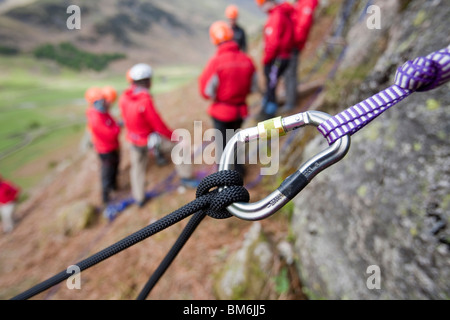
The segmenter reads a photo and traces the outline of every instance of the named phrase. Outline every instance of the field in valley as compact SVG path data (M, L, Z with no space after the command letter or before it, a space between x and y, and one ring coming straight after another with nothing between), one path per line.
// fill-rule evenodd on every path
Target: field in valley
M4 71L0 75L0 173L7 178L14 177L14 181L25 189L31 188L37 184L67 156L75 157L80 153L79 146L85 130L85 117L86 103L84 99L84 91L91 86L113 86L120 93L128 86L124 74L111 71L97 72L85 71L80 73L67 68L61 67L51 62L36 59L26 55L10 57L0 57L0 64ZM194 66L164 66L155 68L155 76L151 92L156 95L170 91L187 83L196 77L201 68ZM120 116L116 102L112 111L115 115Z

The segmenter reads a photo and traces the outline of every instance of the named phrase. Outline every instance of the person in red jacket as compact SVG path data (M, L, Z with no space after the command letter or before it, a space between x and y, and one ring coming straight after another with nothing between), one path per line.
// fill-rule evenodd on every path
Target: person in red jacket
M117 97L117 93L114 88L108 87L103 88L91 88L86 91L85 97L90 106L86 112L88 128L91 134L92 139L92 143L99 156L101 163L102 200L105 205L110 201L110 192L117 189L117 181L118 169L120 161L120 153L119 136L121 129L113 117L110 115L109 110L111 106L115 101Z
M259 120L265 120L275 116L278 108L276 93L277 86L280 78L284 73L289 63L292 51L294 38L294 33L292 17L293 7L288 2L278 3L274 0L255 0L261 9L268 14L268 18L264 27L264 49L263 58L264 72L266 83L266 92L263 100L261 112L259 116Z
M119 103L122 117L126 130L126 136L127 140L131 145L131 151L130 155L131 163L130 177L131 181L132 195L139 207L143 206L147 200L145 194L146 174L148 163L148 141L149 137L153 132L157 132L170 141L172 137L173 132L164 122L161 118L156 109L150 91L153 71L150 65L141 63L135 65L128 71L127 76L131 82L130 87L124 91L120 98Z
M223 139L216 144L216 159L220 159L223 149L230 137L230 132L227 136L227 130L236 130L240 128L248 114L248 107L246 101L247 97L254 89L257 84L256 69L252 59L245 53L240 50L238 45L233 39L233 31L227 22L217 21L210 26L210 38L212 43L217 46L216 52L207 63L198 80L200 93L203 98L213 101L208 108L208 112L212 119L215 128L220 131ZM238 170L243 170L243 166L239 166Z
M233 31L233 40L238 43L239 47L242 51L247 52L247 38L245 30L238 24L239 10L237 6L232 4L232 5L227 6L227 7L225 11L225 15L228 20L231 27Z
M289 64L285 74L286 99L286 103L282 110L279 111L286 112L292 110L295 106L297 101L298 71L299 56L307 41L314 21L314 12L318 4L318 0L297 0L294 5L293 17L294 25L294 46Z
M16 205L16 201L19 195L20 189L16 186L9 182L5 180L0 176L0 210L2 219L3 229L4 233L8 233L12 231L14 227L14 217L13 217Z

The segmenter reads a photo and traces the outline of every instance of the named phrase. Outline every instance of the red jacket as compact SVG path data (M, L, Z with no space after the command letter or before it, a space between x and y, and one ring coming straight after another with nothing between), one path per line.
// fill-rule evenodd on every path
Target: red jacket
M147 89L141 88L133 85L125 91L120 98L119 103L123 120L127 131L127 139L133 144L137 146L143 147L147 145L148 136L155 131L171 140L173 131L168 128L161 118L155 108L152 97Z
M15 186L9 182L5 181L0 181L0 204L8 204L15 201L17 198L19 194L19 188Z
M117 150L119 147L119 142L118 137L120 133L120 127L111 115L107 112L101 112L90 106L86 112L87 120L87 124L90 131L92 135L92 142L97 152L102 154L111 152Z
M245 118L248 114L248 108L246 102L247 97L251 91L254 79L256 68L251 58L245 53L240 50L238 44L232 40L219 45L215 54L208 62L198 80L200 93L205 99L209 99L214 101L209 107L208 112L210 116L220 121L227 122Z
M294 6L294 11L292 16L294 23L294 31L295 47L299 50L303 49L307 40L314 21L314 11L318 4L318 0L298 0Z
M292 17L294 9L293 6L285 2L277 5L269 11L269 15L266 23L264 27L264 43L265 45L264 50L263 63L267 64L277 58L289 59L294 45L294 31Z

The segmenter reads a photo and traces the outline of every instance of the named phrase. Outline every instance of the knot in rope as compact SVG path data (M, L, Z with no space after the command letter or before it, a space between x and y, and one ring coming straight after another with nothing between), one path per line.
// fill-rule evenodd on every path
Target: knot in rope
M238 172L230 170L224 170L213 174L203 179L197 189L196 196L198 198L210 195L210 205L208 209L205 209L205 213L209 216L216 219L225 219L232 216L226 209L230 204L237 202L249 202L250 198L248 191L245 189L242 177ZM219 188L224 188L220 192Z
M435 52L425 57L419 57L413 60L408 61L398 69L395 78L395 84L400 87L407 90L422 92L431 90L439 86L450 79L450 46Z

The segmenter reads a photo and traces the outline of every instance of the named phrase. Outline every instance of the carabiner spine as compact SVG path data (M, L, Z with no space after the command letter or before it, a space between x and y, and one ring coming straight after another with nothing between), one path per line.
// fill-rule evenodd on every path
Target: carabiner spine
M310 180L300 171L297 171L291 175L283 181L277 190L282 194L288 199L291 200L297 195L309 184Z
M286 179L277 189L264 199L254 203L235 203L226 208L230 213L242 219L252 221L260 220L274 214L306 187L313 178L322 171L343 158L347 153L350 147L350 136L347 135L341 138L324 150L310 159L305 163L294 173ZM322 123L332 117L324 112L316 111L309 111L297 114L283 118L279 117L260 123L255 127L242 130L230 139L225 148L224 152L220 161L219 170L231 170L236 159L236 148L239 143L246 143L253 140L259 139L270 138L272 130L277 130L280 136L304 126L309 125L318 126Z
M272 215L276 212L282 208L291 200L282 193L277 189L263 199L259 201L252 203L235 203L226 208L228 211L235 216L241 219L249 221L256 221L264 219Z

